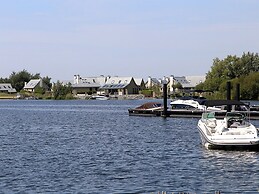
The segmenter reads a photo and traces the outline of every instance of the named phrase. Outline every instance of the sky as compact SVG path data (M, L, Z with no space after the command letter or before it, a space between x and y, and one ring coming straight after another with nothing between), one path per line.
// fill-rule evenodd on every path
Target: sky
M205 75L210 69L215 58L223 59L229 55L235 55L240 56L244 53L251 52L257 53L259 49L259 0L218 0L214 1L202 0L7 0L0 0L0 77L6 78L13 72L18 72L24 69L33 74L40 73L41 77L50 76L52 81L61 80L72 80L75 74L85 77L104 75L117 76L127 76L140 77L145 79L149 76L159 78L170 75L179 76Z

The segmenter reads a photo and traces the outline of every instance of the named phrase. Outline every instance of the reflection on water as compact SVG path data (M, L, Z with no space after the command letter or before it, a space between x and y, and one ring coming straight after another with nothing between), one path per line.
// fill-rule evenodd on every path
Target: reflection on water
M206 180L206 185L210 185L211 180L213 180L213 182L220 186L219 190L226 192L233 193L241 193L250 192L252 193L258 191L259 185L256 184L253 191L250 189L252 185L259 182L259 178L257 169L259 168L259 161L258 163L259 156L259 152L239 151L210 150L203 149L203 160L201 160L201 165L203 170L211 174L210 180Z

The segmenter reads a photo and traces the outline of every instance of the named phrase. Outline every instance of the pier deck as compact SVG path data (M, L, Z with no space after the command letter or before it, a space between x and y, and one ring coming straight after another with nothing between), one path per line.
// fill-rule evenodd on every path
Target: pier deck
M153 117L151 116L158 117L163 117L182 118L201 118L201 116L204 111L200 110L182 110L178 109L172 110L174 109L167 110L167 112L165 116L163 110L154 110L136 109L129 109L128 111L130 116L148 116ZM252 120L259 120L259 111L252 111L248 112L238 111L238 112L247 114L250 118ZM226 112L221 111L219 112L215 112L216 119L217 118L222 118L225 116Z

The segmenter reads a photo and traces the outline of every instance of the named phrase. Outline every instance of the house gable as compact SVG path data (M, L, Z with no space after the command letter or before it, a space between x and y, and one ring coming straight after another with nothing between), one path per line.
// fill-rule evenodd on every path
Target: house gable
M40 86L40 81L42 80L39 79L34 79L30 80L27 84L26 82L25 85L23 89L27 91L34 92L34 91L39 84Z
M145 87L145 83L143 78L134 78L134 80L136 84L139 88L139 90L143 90L147 87Z
M34 92L37 87L39 87L43 88L48 89L48 86L47 85L43 83L42 79L32 79L27 83L25 83L25 85L23 89L30 92Z

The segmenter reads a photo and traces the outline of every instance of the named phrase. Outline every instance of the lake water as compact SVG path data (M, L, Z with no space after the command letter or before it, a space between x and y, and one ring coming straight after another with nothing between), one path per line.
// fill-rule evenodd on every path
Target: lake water
M133 108L146 102L145 100L76 101L51 101L1 100L0 108L0 193L156 193L164 191L168 193L186 192L191 193L214 193L219 190L223 193L259 193L259 152L237 151L213 151L204 149L201 145L197 127L198 119L147 117L128 116L128 108ZM258 128L259 121L252 121Z

